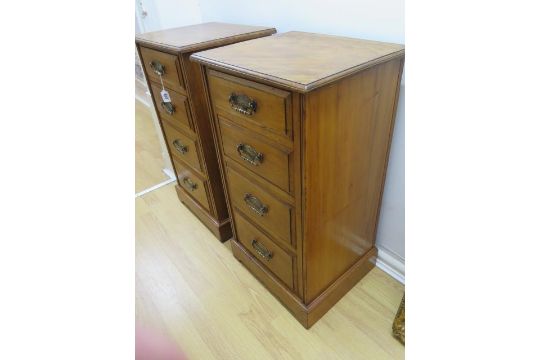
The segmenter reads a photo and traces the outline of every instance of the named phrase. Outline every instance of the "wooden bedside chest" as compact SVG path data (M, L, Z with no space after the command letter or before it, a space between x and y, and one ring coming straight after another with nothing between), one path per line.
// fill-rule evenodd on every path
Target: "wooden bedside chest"
M206 87L212 106L213 124L227 196L228 208L233 217L233 253L283 304L307 329L314 324L373 267L376 256L375 237L404 59L404 49L401 45L299 32L290 32L192 54L191 59L205 65Z
M142 34L136 37L137 46L153 101L177 177L176 189L180 199L221 241L225 241L231 237L231 226L224 195L210 123L207 100L203 91L203 78L200 64L189 62L189 57L193 52L270 35L276 32L274 28L238 25L221 23L206 23ZM162 90L166 90L165 99L161 94Z

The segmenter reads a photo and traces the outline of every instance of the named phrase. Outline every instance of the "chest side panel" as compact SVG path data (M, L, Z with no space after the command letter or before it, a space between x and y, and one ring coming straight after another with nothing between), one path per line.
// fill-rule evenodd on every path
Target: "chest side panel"
M211 193L210 195L214 205L217 219L221 221L228 218L228 212L226 206L223 188L213 136L210 123L210 119L208 110L210 105L208 102L204 88L204 78L201 65L190 61L189 58L190 54L181 54L182 63L185 74L187 88L189 92L195 128L196 128L207 173L210 180Z
M305 197L304 232L305 236L304 251L306 278L306 303L311 302L361 257L374 246L374 239L394 119L394 110L403 59L399 58L373 67L307 94L305 108L304 137L304 193Z

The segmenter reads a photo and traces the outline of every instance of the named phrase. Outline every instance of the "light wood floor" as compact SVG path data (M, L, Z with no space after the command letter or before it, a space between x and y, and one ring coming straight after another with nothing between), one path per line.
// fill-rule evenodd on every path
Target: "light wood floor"
M404 291L403 286L376 267L317 323L309 330L305 330L265 288L232 256L229 243L222 244L178 201L173 183L136 198L136 321L138 325L162 333L178 345L189 359L295 359L404 359L404 347L391 334L392 321ZM159 166L155 157L137 151L137 167L145 170L136 172L141 184L155 181L154 185L162 181Z
M147 93L147 86L140 80L136 79L135 82L135 95L136 99L142 99L146 102L147 101L151 101L150 97Z
M138 193L170 178L163 172L165 164L161 151L158 135L151 116L150 109L146 106L136 99L135 104L136 109L135 114L135 153L136 151L135 168L136 173L135 180L135 192Z

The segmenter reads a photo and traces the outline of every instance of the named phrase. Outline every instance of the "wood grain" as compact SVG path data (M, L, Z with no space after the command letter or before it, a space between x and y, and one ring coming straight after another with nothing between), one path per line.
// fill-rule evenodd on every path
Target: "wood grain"
M292 244L291 224L293 217L291 213L291 206L279 200L266 190L247 180L240 171L236 171L228 166L227 171L229 186L229 193L231 204L238 208L250 219L264 229L264 230L280 240L288 244ZM246 194L250 194L267 207L267 213L262 217L249 206L244 199Z
M217 244L214 235L190 212L176 200L174 186L171 184L136 199L135 292L135 312L137 325L163 334L177 344L186 354L189 359L221 360L254 359L329 359L338 360L361 359L393 360L404 358L404 346L392 337L391 327L394 316L403 295L403 286L377 268L373 269L320 320L307 331L253 275L233 257L229 243Z
M404 45L394 44L334 36L293 31L279 34L270 37L248 41L228 46L196 53L192 55L192 59L213 67L236 74L249 75L258 80L267 80L276 85L300 92L306 92L331 83L339 79L371 66L399 57L404 57Z
M185 78L188 85L187 87L188 91L191 95L191 101L190 105L191 111L194 115L193 127L196 131L201 152L200 153L201 162L205 165L208 182L210 188L209 197L212 207L213 212L218 222L222 222L229 219L229 215L227 210L223 186L221 179L214 140L209 115L209 105L206 98L205 90L203 85L204 81L200 64L189 61L189 53L181 55L181 62L186 70Z
M179 53L184 52L191 52L225 45L273 34L276 32L275 28L262 26L254 26L213 22L199 24L146 33L137 35L136 38L139 43L149 46L159 47L165 50L174 51Z
M263 138L249 131L235 125L223 119L220 119L220 128L223 141L223 151L226 156L247 170L261 176L285 191L290 193L289 168L289 162L290 150L281 147L274 143L269 142ZM262 160L257 166L245 160L241 153L237 149L239 145L249 146L258 153L262 155Z
M175 132L175 136L188 136L184 140L189 143L190 151L185 154L179 154L171 144L174 139L170 139L168 146L169 155L179 160L173 163L176 173L188 172L197 176L204 184L204 191L185 191L185 184L179 183L178 196L181 200L223 242L231 237L230 220L224 194L208 111L208 104L203 83L202 69L199 64L189 61L190 51L199 50L270 35L276 31L272 28L218 23L207 23L137 35L136 42L146 79L151 90L155 110L159 115L161 128L165 137L171 138L170 134ZM176 111L171 115L162 110L160 91L162 87L161 81L170 94ZM165 66L165 72L161 77L153 72L150 64L155 59ZM172 124L179 132L167 125ZM184 166L179 170L178 165Z
M209 214L208 209L203 208L189 193L189 192L179 185L175 185L177 196L180 200L187 208L191 212L214 234L214 236L222 241L230 239L232 236L232 230L230 222L230 219L219 221Z
M146 71L147 79L160 84L162 80L164 85L168 88L173 89L182 93L185 93L184 83L178 59L175 55L166 53L143 47L140 47L140 55L143 66ZM154 72L151 67L151 63L156 61L163 65L165 70L161 77Z
M306 98L305 131L304 135L305 151L305 237L310 240L305 243L305 256L307 277L306 290L306 302L310 302L363 255L374 246L377 218L386 167L387 153L390 145L393 120L393 109L402 63L400 58L377 66L328 86L309 93Z
M369 41L303 33L289 33L266 39L260 39L192 55L206 67L208 94L211 101L216 144L219 150L229 208L233 215L233 253L288 309L306 327L310 327L317 321L364 276L373 268L376 255L375 237L403 65L404 51L401 45L378 43ZM231 112L227 99L238 84L244 85L246 94L254 88L261 92L257 95L252 92L248 96L254 100L283 91L281 105L286 104L285 110L291 142L287 144L275 136L277 127L257 129L248 116L240 117ZM293 291L282 285L280 280L250 248L250 243L239 238L239 227L246 228L245 221L268 237L270 241L295 255L293 280L296 285ZM265 169L263 160L251 167L238 160L236 146L246 143L254 149L253 153L272 160ZM266 124L281 118L283 111L276 100L273 110L265 114ZM245 201L247 195L255 197L257 208L265 210L263 215L253 211ZM261 69L271 70L276 77L256 72ZM302 87L290 86L292 81L304 82ZM215 55L215 63L203 57L208 54Z
M207 193L208 191L206 182L201 178L187 166L183 163L179 161L173 160L178 179L178 183L185 191L188 194L200 204L204 208L208 210L209 208L209 203Z
M162 89L161 84L151 82L151 89L154 100L155 98L159 103L156 107L161 118L168 121L175 126L186 129L191 129L192 127L188 101L186 96L171 89L165 88L168 92L171 99L171 103L174 107L174 111L172 115L168 113L161 103L161 93Z
M290 131L290 120L288 116L290 113L290 93L285 91L266 86L214 71L210 71L208 80L210 84L211 96L216 107L227 118L251 129L263 133L272 132L282 136L291 136ZM255 101L257 105L256 110L252 115L246 115L238 112L234 110L229 102L229 98L231 94L244 95Z
M234 213L237 232L237 240L244 245L244 247L266 267L271 271L292 290L294 288L293 269L293 257L274 243L271 239L259 230L247 220L238 212ZM258 245L262 247L263 251L268 251L271 257L270 259L267 259L257 251L252 241L256 241Z
M162 124L166 141L170 150L172 157L185 162L190 166L202 173L202 168L199 161L199 150L196 142L186 135L173 127L165 120ZM183 152L178 149L174 146L175 141L182 146Z

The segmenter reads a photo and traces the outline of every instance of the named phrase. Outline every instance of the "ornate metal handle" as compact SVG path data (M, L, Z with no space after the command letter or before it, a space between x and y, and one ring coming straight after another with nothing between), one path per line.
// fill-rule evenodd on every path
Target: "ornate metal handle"
M264 156L262 153L257 152L254 148L249 145L240 143L242 144L237 144L237 151L241 157L241 158L250 163L253 165L257 166L261 164L263 160Z
M257 102L246 95L242 94L231 93L229 97L229 102L232 108L236 111L241 113L245 115L251 115L256 112L257 108Z
M257 240L253 239L251 242L252 247L254 248L257 253L263 257L266 261L270 261L272 259L273 255L273 253L268 250L260 244Z
M150 66L155 74L160 75L164 75L165 73L165 66L158 61L156 60L154 60L150 62Z
M188 148L185 144L184 146L179 139L175 139L173 142L173 146L174 146L176 150L182 154L184 154L188 152Z
M173 104L169 102L161 102L161 105L164 110L170 115L173 115L174 111L175 113L175 108Z
M184 177L182 181L188 187L190 191L193 191L197 189L197 184L192 181L189 177Z
M268 212L268 207L262 203L259 199L252 195L253 194L246 193L244 196L244 200L247 205L256 213L260 216L265 216Z

